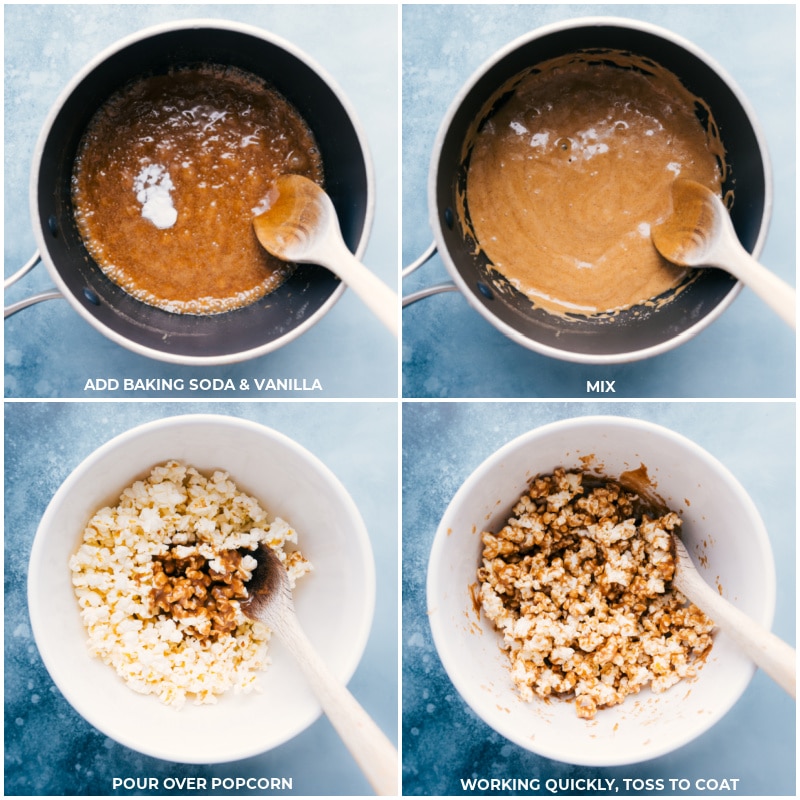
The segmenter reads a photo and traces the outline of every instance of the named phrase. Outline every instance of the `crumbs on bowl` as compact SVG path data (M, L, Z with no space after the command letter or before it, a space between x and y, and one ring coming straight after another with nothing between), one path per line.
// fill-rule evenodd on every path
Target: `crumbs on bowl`
M73 582L91 653L113 667L131 689L144 694L155 694L163 703L180 709L188 700L197 704L214 703L225 691L248 692L256 688L257 673L268 666L269 628L246 617L239 607L256 562L251 554L262 542L273 549L287 568L291 586L313 567L298 550L286 551L284 544L297 542L297 534L282 518L271 519L255 499L241 492L226 473L217 471L207 477L191 466L173 460L154 468L146 479L137 481L123 491L116 506L99 509L88 522L78 551L69 559Z
M584 472L558 469L551 475L537 476L513 508L513 515L499 533L483 532L483 560L478 572L482 610L503 635L502 646L510 655L512 680L523 699L557 697L574 700L578 717L592 719L598 709L615 705L649 685L654 692L662 692L684 678L692 677L712 645L713 622L669 585L675 568L670 536L682 523L673 511L650 513L639 507L639 496L611 481L588 480Z

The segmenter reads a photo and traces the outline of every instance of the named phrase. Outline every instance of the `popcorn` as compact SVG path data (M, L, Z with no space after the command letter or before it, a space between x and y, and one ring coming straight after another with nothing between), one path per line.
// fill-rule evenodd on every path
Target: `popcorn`
M197 704L216 703L218 694L257 691L256 674L268 667L269 628L245 616L236 597L218 601L211 612L201 604L195 612L179 614L177 606L155 602L157 573L163 591L165 559L195 559L190 563L206 562L229 582L248 580L257 562L252 556L236 552L242 548L255 551L262 542L275 549L286 565L291 585L313 568L299 551L285 552L285 543L297 543L297 534L283 519L268 522L268 515L255 499L241 493L225 473L216 472L208 479L192 467L172 461L154 468L147 480L137 481L122 492L117 507L99 509L86 526L80 546L70 560L73 585L88 636L88 651L115 669L133 691L156 695L162 702L180 709L189 700ZM224 601L225 626L220 628L220 609Z
M513 515L499 533L483 532L483 564L478 570L482 610L503 635L502 647L509 653L512 679L523 699L557 697L573 699L578 717L592 719L600 708L616 705L648 684L655 693L664 691L685 677L692 677L712 645L713 622L669 585L675 570L670 534L679 529L682 520L672 511L650 518L634 506L639 498L612 481L587 488L584 473L556 469L553 475L537 476L513 509Z

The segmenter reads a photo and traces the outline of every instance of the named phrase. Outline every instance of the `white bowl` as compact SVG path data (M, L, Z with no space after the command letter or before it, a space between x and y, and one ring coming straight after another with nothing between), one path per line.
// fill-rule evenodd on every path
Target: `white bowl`
M303 447L274 430L238 418L212 415L189 415L160 420L132 429L99 448L73 471L52 499L39 525L32 549L28 583L29 610L35 640L51 677L69 702L88 722L119 743L145 754L175 762L208 764L235 760L262 753L294 737L316 720L322 709L280 640L274 636L270 645L271 664L258 680L264 693L224 694L215 705L197 706L189 703L178 712L152 696L139 695L127 687L113 669L87 653L87 637L73 590L68 562L91 515L105 504L116 504L121 490L167 459L177 459L205 471L225 469L240 489L257 498L270 514L283 517L298 531L298 546L315 568L298 582L294 602L301 623L323 658L343 682L349 680L361 659L372 623L375 599L375 571L370 542L362 519L349 494L329 469Z
M621 705L599 711L593 721L578 719L573 703L551 700L523 701L513 688L507 656L500 650L500 636L484 615L476 612L470 588L475 586L482 547L480 537L482 530L498 531L509 517L513 505L536 474L552 472L555 467L581 468L588 459L590 469L614 478L644 465L657 494L683 518L682 538L695 557L702 555L702 573L732 602L764 626L771 626L775 602L775 568L768 537L758 511L740 484L723 465L690 440L659 426L634 419L610 417L581 417L542 426L508 443L480 465L459 489L445 513L436 534L430 558L427 585L428 612L435 645L450 679L473 711L498 733L527 750L567 763L594 766L629 764L657 757L686 744L714 725L740 699L756 668L725 635L717 632L711 653L694 680L683 681L660 695L647 689L628 698Z

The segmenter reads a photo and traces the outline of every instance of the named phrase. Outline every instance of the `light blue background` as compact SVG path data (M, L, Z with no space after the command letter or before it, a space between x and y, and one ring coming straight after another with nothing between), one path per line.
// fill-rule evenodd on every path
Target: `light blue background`
M460 697L444 671L433 644L426 613L425 586L428 558L436 529L452 497L469 475L499 447L533 428L558 419L599 413L649 420L687 436L727 466L751 496L764 521L772 545L777 571L777 609L773 632L793 645L795 638L795 411L793 403L637 403L405 403L403 413L403 584L402 675L404 794L409 795L462 795L459 778L545 778L592 777L615 778L621 787L623 778L740 778L737 794L757 796L795 793L795 702L760 670L738 703L717 725L693 742L671 754L638 765L601 769L572 766L545 759L508 742L477 718ZM716 793L691 791L692 796Z
M220 18L253 24L292 42L329 73L348 98L365 131L374 161L376 180L376 218L363 261L390 286L397 287L398 28L395 6L349 5L198 5L101 4L97 5L22 5L5 7L5 276L11 275L34 254L35 244L28 208L29 179L34 146L48 110L70 79L95 55L124 36L159 22L188 18ZM25 309L5 322L5 397L83 397L87 377L221 376L235 378L294 377L321 380L324 397L396 397L398 389L397 343L351 291L347 291L330 312L311 330L275 353L237 365L209 368L178 367L139 356L115 344L94 329L63 300L50 301ZM52 286L43 264L6 293L7 304ZM289 396L293 392L271 392L269 396Z
M43 511L61 483L85 457L114 436L149 420L186 413L223 413L254 420L286 434L320 458L340 479L360 510L371 539L376 564L377 596L375 619L364 656L349 686L354 695L393 741L397 741L398 680L397 623L398 612L397 543L398 498L397 409L395 403L254 403L246 404L124 403L5 403L5 795L112 795L112 777L216 776L221 777L293 777L293 795L371 795L370 787L326 718L322 718L291 741L263 755L215 767L177 765L138 754L110 740L87 723L70 707L53 683L41 661L31 633L26 602L26 575L32 541ZM224 735L224 731L209 731L209 735ZM254 794L228 791L219 794Z
M480 5L409 5L403 7L403 156L403 265L411 264L433 240L427 209L427 180L435 135L454 97L477 69L501 47L541 25L582 16L610 15L634 18L658 24L695 42L723 66L748 96L762 124L775 169L775 207L767 243L761 258L763 263L793 285L795 277L795 5L552 5L548 4ZM795 393L795 336L750 290L744 290L726 312L697 338L666 354L643 362L617 366L583 366L550 359L515 345L475 311L459 293L439 294L411 305L403 311L403 395L407 397L586 397L586 380L614 379L616 397L793 397ZM404 281L404 293L450 280L439 255Z

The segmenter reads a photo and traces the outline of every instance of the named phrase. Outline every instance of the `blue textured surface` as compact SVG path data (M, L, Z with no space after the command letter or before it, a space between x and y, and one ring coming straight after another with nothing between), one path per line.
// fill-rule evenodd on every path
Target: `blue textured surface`
M411 5L403 7L403 182L403 265L416 260L433 240L427 209L427 179L435 136L449 106L465 82L496 50L540 25L583 16L610 15L645 20L686 37L711 55L737 82L751 102L764 130L775 173L775 206L769 234L761 260L793 286L795 282L795 7L791 5L574 5L522 4L518 5ZM451 398L460 397L587 397L586 381L614 380L617 397L793 397L795 392L795 339L790 330L751 292L745 289L726 312L695 339L670 352L644 362L614 366L584 366L550 359L514 344L475 311L459 293L439 294L408 306L403 313L402 389L405 397ZM404 294L450 280L439 254L404 281Z
M638 765L601 769L574 766L545 759L508 742L479 720L460 697L444 671L433 644L426 613L425 584L428 558L436 529L453 495L474 469L502 445L532 428L558 419L593 414L609 414L647 419L691 438L727 466L753 498L769 534L777 568L777 610L773 631L792 644L795 636L795 412L793 403L549 403L406 403L403 415L403 666L402 675L404 795L461 795L461 779L540 778L544 790L544 780L563 778L616 778L620 793L625 793L623 779L686 779L692 783L691 795L716 793L694 788L696 779L738 779L737 795L795 795L795 705L777 685L759 671L737 705L710 731L674 753Z
M101 4L95 5L23 5L5 7L5 155L5 276L11 275L34 254L35 244L28 206L30 174L35 142L49 109L68 82L91 58L124 36L160 22L192 18L219 18L252 24L290 41L320 65L344 91L363 127L373 158L376 180L376 217L363 262L391 286L397 286L398 29L396 8L389 6L218 5ZM220 377L250 380L250 392L236 391L236 396L299 396L292 391L259 392L253 388L253 378L318 379L324 389L313 397L395 397L398 390L397 343L350 290L314 328L276 352L248 362L224 367L176 367L140 356L106 339L61 299L26 308L5 322L5 396L53 398L94 396L83 391L87 378ZM7 304L52 287L43 264L5 293ZM221 396L225 392L193 392L187 388L184 392L104 392L98 396Z
M60 484L84 458L108 439L143 422L184 413L223 413L254 420L284 433L319 457L339 478L358 506L370 535L376 563L377 593L375 620L364 657L349 686L352 692L392 740L396 742L398 694L397 609L397 412L394 404L273 404L49 403L6 403L5 474L5 795L82 795L147 794L147 792L112 792L112 778L158 778L196 776L210 778L292 777L294 795L371 795L370 787L326 718L322 718L293 740L261 756L217 766L185 766L140 755L110 740L83 720L66 701L48 676L32 637L26 604L26 576L31 544L42 513ZM256 794L265 792L227 791L220 794ZM224 736L224 731L209 731L209 735Z

